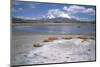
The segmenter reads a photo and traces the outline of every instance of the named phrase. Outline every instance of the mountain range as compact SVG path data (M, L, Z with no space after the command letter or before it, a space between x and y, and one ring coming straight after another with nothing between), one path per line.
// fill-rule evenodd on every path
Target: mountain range
M65 18L57 17L59 18L54 18L50 19L48 18L36 19L30 19L18 18L12 18L12 21L15 23L28 23L26 22L30 23L28 22L32 23L33 21L33 23L40 22L48 22L46 23L50 22L53 23L51 22L56 23L62 23L75 22L95 22L95 20L93 21L82 21L74 19Z

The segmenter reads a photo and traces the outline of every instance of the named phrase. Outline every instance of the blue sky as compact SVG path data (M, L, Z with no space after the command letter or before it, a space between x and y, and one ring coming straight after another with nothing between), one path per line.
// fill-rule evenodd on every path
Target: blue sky
M84 20L82 21L86 20L88 21L95 20L95 6L78 5L70 4L61 4L47 3L30 2L27 2L23 1L25 2L19 1L13 1L12 4L12 16L14 17L28 19L35 19L48 18L50 19L59 17L73 19L80 20Z

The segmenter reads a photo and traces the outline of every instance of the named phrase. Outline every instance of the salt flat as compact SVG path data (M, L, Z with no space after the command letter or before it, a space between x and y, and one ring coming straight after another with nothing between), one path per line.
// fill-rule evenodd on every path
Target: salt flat
M88 39L84 41L81 41L83 40L78 38L75 38L67 40L63 39L55 40L51 42L44 42L39 44L43 44L42 45L41 47L33 47L32 49L25 52L20 53L13 57L12 61L12 65L20 65L35 64L39 64L54 63L60 63L67 62L65 63L69 62L73 62L86 61L95 61L95 40L91 39Z

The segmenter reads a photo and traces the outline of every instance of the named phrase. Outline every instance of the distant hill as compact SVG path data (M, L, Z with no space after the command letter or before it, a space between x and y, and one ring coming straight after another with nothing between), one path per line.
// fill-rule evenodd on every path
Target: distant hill
M86 23L90 22L91 23L95 23L95 21L81 21L74 19L63 18L59 17L60 18L54 18L50 19L46 18L40 19L36 20L38 19L31 20L18 18L12 18L12 22L15 23L36 23L40 22L43 23L41 22L46 23L67 23L72 22L70 23L78 22L82 22Z

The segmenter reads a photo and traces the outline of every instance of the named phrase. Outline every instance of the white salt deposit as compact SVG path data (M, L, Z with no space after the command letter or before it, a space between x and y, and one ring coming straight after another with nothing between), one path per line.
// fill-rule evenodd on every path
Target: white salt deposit
M85 61L94 61L95 59L95 40L91 40L89 39L86 41L82 42L82 39L72 39L68 40L60 39L61 40L56 40L52 42L41 43L44 45L41 47L33 48L33 50L29 51L29 52L16 55L14 61L13 59L12 65L19 65L34 64L40 64L51 63L55 63L70 62Z

